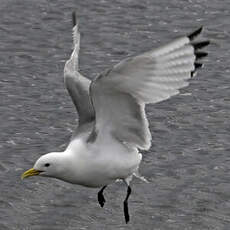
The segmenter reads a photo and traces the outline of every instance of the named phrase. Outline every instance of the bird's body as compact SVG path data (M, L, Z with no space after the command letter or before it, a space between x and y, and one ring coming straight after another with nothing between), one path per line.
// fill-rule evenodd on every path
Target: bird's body
M85 186L90 187L101 187L110 184L114 182L118 179L125 179L133 174L137 169L141 160L141 154L135 149L130 148L118 141L115 141L110 135L103 140L97 140L93 143L86 142L85 138L77 138L70 142L69 146L67 148L63 153L69 160L69 168L64 172L69 172L61 179L68 182Z
M82 185L88 187L102 187L98 194L98 201L102 207L105 202L103 191L106 186L114 182L118 179L122 179L128 186L126 199L124 201L124 211L126 223L129 221L128 206L128 200L131 190L129 183L134 175L138 176L138 170L142 157L138 150L148 150L151 145L151 136L147 119L145 113L145 104L159 102L179 93L179 89L188 86L188 80L195 75L197 69L203 65L197 61L206 56L207 53L198 51L202 48L208 45L210 41L196 42L192 41L200 34L202 27L191 34L177 39L162 47L148 51L135 57L125 59L111 68L100 74L95 80L91 81L80 74L78 66L80 39L80 34L76 22L75 13L73 19L74 24L73 31L74 48L70 58L65 64L64 73L64 79L66 87L77 110L79 115L79 124L73 135L71 140L65 151L58 153L49 153L42 156L37 160L33 168L25 172L22 176L24 178L30 176L37 175L57 178L75 184Z

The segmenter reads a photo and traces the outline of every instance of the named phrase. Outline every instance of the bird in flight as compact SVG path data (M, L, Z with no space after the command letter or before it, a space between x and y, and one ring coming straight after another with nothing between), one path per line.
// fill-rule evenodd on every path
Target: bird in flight
M117 180L123 180L127 186L127 194L123 202L124 216L127 224L130 218L128 207L128 199L131 193L131 189L130 182L134 176L145 179L137 172L142 159L142 154L138 150L148 150L151 145L151 136L148 123L145 112L145 104L152 103L156 103L167 99L179 93L179 89L189 85L189 81L196 73L199 68L203 66L200 60L208 54L200 50L210 43L209 41L194 41L202 31L202 27L187 36L183 36L170 42L164 46L150 50L137 56L126 58L111 68L99 74L97 78L91 81L83 76L79 71L79 58L80 36L75 13L73 13L73 41L74 47L70 58L66 63L64 69L64 79L65 85L74 104L78 112L79 118L79 124L75 131L67 148L62 152L54 152L43 155L36 161L33 167L22 174L21 179L37 175L45 177L53 177L71 183L88 187L101 188L98 194L98 202L102 208L105 202L103 192L106 187Z

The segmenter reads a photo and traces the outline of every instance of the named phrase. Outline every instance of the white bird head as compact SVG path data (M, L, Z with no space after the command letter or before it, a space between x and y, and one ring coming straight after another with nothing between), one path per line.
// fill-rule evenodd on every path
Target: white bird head
M60 179L62 179L62 178L66 171L66 167L64 166L67 164L63 164L63 155L61 152L51 152L53 153L49 153L42 156L37 160L32 168L23 173L21 177L22 179L33 176L37 175L47 177L52 177Z

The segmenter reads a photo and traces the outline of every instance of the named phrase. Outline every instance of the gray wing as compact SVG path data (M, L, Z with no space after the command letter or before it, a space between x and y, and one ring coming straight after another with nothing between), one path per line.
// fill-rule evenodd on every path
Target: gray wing
M79 127L87 123L94 121L95 118L94 111L89 94L89 89L91 82L90 80L81 75L78 71L79 59L78 61L79 56L80 38L80 34L78 30L78 23L76 23L76 19L75 12L73 14L73 51L69 60L66 62L64 70L64 80L66 87L73 102L78 112L79 116Z
M179 89L188 86L188 81L194 74L197 68L203 66L197 60L207 55L207 53L197 51L201 48L209 44L209 41L195 43L193 40L201 31L202 27L190 35L179 38L164 46L154 50L147 52L135 57L126 59L115 65L112 69L101 75L91 84L91 95L93 104L96 114L96 121L94 130L99 138L110 134L125 143L141 149L148 149L151 144L151 137L144 109L145 104L150 103L156 103L167 99L170 97L179 93Z

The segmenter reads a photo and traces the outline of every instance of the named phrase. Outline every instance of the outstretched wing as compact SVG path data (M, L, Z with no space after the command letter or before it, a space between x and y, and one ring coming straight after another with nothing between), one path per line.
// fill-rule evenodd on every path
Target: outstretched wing
M149 51L138 56L126 59L122 61L106 72L100 75L91 85L91 95L93 104L96 114L96 122L94 132L98 132L98 138L100 135L104 136L109 133L121 141L132 145L141 149L148 149L151 144L151 137L148 126L147 120L145 116L144 107L145 103L156 103L167 99L170 97L179 93L179 89L188 86L188 81L195 73L197 69L203 65L197 61L208 54L207 53L198 51L202 48L208 45L210 41L196 42L192 40L201 32L202 28L200 28L188 36L182 37L173 41L166 45L157 49Z
M79 126L83 126L81 125L91 122L95 119L94 110L92 106L89 94L89 89L91 82L90 80L81 75L78 71L79 59L78 61L79 56L80 38L80 34L78 30L78 24L76 21L75 11L73 14L73 51L69 60L66 62L64 70L64 80L66 87L73 102L78 112L79 116Z

